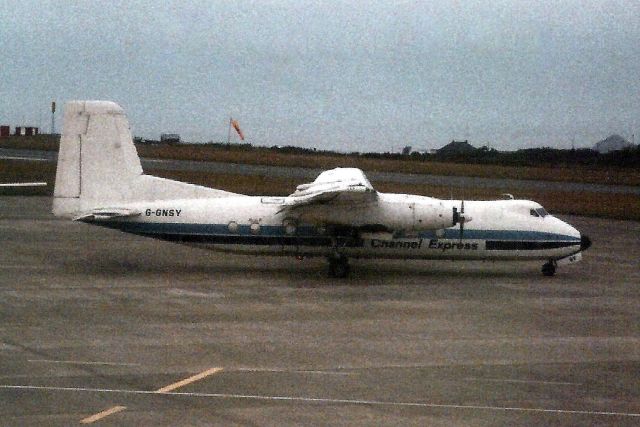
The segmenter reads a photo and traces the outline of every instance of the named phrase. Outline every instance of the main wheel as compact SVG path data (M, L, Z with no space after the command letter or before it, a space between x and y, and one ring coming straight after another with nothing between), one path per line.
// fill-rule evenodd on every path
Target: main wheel
M542 274L549 277L554 275L556 271L556 266L554 265L556 264L551 261L549 261L542 266Z
M333 257L329 258L329 276L337 278L344 278L348 276L350 269L348 262L348 258L342 255L338 257Z

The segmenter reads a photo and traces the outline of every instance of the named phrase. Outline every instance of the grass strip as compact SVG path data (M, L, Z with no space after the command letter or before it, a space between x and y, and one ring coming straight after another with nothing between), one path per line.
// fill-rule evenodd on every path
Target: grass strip
M640 221L640 196L631 194L512 189L515 198L534 200L542 204L551 213L579 215L617 219L624 219ZM152 170L145 171L148 174L242 194L284 196L292 193L300 182L293 179L253 175L223 174L194 171ZM24 188L0 188L0 195L52 195L55 178L55 165L51 163L10 160L0 160L0 182L23 182L44 181L48 183L47 187ZM502 198L500 194L510 190L503 188L498 189L469 187L452 189L444 186L406 184L372 181L373 186L381 192L416 194L446 199L491 200Z
M137 144L137 149L140 156L149 158L206 161L290 167L306 167L322 169L330 169L336 167L357 167L366 171L393 172L450 176L464 176L503 179L519 179L543 181L572 182L612 185L640 185L640 171L636 168L612 167L591 167L580 165L568 165L552 167L536 166L506 166L487 164L467 164L447 162L369 158L353 154L345 154L313 153L303 154L278 151L265 147L256 147L233 145L226 146L199 144L169 145L149 145ZM40 135L32 137L14 137L0 139L0 147L7 148L58 151L58 140L48 135Z

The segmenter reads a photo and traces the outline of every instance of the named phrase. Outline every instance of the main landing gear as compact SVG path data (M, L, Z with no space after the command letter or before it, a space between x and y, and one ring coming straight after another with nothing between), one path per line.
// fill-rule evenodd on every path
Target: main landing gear
M348 276L350 269L347 257L340 254L336 254L336 255L328 257L329 267L329 276L335 278L344 278Z
M349 274L350 268L347 256L341 253L341 248L347 247L355 244L359 237L358 230L352 227L332 227L330 232L332 243L332 253L327 258L329 265L329 277L336 278L346 278Z
M550 260L542 266L542 274L545 276L551 277L555 274L557 265L555 261L554 260Z

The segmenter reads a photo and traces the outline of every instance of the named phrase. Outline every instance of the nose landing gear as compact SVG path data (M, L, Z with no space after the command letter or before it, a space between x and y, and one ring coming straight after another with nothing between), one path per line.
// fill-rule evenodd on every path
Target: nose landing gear
M550 260L542 266L542 270L541 270L543 275L546 276L550 277L554 275L556 271L556 267L557 265L555 261L554 260Z
M348 276L350 269L347 256L341 255L336 255L328 258L329 264L329 276L335 278L344 278Z

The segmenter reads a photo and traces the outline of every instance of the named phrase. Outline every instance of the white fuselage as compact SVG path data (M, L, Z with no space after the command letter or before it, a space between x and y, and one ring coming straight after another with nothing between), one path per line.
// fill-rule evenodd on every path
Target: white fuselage
M303 209L291 211L281 209L287 197L237 197L166 200L155 202L137 202L125 206L143 213L136 217L97 221L93 223L136 234L217 250L251 254L314 256L329 256L337 252L348 257L379 258L454 259L560 259L580 252L580 233L570 225L550 215L534 215L534 210L542 207L537 203L523 200L465 201L465 216L471 219L465 224L462 236L459 225L452 226L450 213L454 207L460 208L461 201L435 199L419 196L388 194L380 193L374 209L370 204L360 206L353 203L333 204L324 212L314 209L311 215ZM420 205L435 207L428 213L431 223L427 225L420 224ZM316 222L316 215L331 221L327 224ZM441 215L442 225L433 225ZM387 230L381 229L380 224L387 225ZM340 228L341 223L352 225Z

